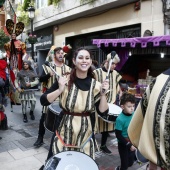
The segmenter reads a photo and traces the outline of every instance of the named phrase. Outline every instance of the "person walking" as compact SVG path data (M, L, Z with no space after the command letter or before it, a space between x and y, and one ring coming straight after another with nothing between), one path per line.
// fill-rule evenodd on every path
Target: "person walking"
M130 123L128 130L128 134L130 139L132 143L140 152L145 158L149 160L149 165L148 170L170 170L170 113L169 109L170 103L170 68L159 75L155 78L153 80L148 86L146 90L142 96L142 98L136 109L133 117Z
M121 88L120 90L119 82L121 78L121 76L115 69L117 65L120 61L120 59L116 53L117 52L113 51L107 55L107 59L103 67L101 68L99 68L93 71L95 75L96 80L100 82L103 82L106 78L107 72L109 68L109 63L112 57L113 52L114 54L112 61L108 78L109 82L109 90L110 90L108 94L107 101L109 103L115 103L116 99L116 97L119 93L121 96ZM106 144L109 132L114 130L114 126L113 123L109 123L105 121L101 118L99 116L98 121L98 129L101 134L102 134L100 150L104 152L106 154L110 155L111 153L111 151L107 148Z
M127 170L128 168L129 167L133 165L135 156L135 151L136 149L132 144L129 139L127 130L130 122L133 116L135 107L135 96L129 93L124 93L121 97L120 101L120 105L122 109L122 113L117 117L115 124L115 131L116 137L118 141L118 149L121 161L121 165L115 168L115 170Z
M57 75L64 75L65 73L69 73L71 70L71 68L63 63L64 53L62 48L60 47L58 47L52 46L48 54L47 59L47 60L51 62L49 63L52 68L59 74ZM53 85L56 80L56 74L52 71L50 67L44 64L43 65L43 71L39 79L42 84L42 91L43 93ZM45 117L47 113L48 107L43 105L41 118L39 124L38 137L35 143L34 144L35 147L39 147L43 144L43 140L45 132L44 121L45 123Z
M17 79L15 79L15 86L19 93L19 98L21 101L23 117L23 122L26 123L28 122L27 116L26 114L28 101L31 104L30 113L31 120L35 120L34 111L36 103L35 92L34 90L37 90L36 86L37 86L39 82L38 78L36 74L31 66L31 62L27 60L24 60L23 63L23 69L18 72L17 75Z

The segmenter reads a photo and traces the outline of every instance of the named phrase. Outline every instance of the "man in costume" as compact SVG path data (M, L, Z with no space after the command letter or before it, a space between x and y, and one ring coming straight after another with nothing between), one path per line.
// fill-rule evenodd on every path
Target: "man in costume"
M128 134L131 141L134 146L138 148L142 155L150 161L149 166L149 170L170 170L170 109L169 111L170 105L170 69L157 76L147 88L140 101L135 112L128 129Z
M35 119L34 114L35 104L36 106L35 90L37 90L37 86L39 82L38 78L36 74L31 66L31 62L27 60L24 60L23 63L23 69L18 72L17 74L17 78L15 80L15 86L19 93L20 93L19 98L21 101L23 116L23 122L28 122L26 112L27 104L29 101L31 105L30 112L31 120L33 120Z
M49 63L54 70L59 74L57 75L63 75L71 71L70 67L69 67L63 63L64 55L63 49L60 47L58 47L52 46L48 54L46 61L50 61L50 63ZM43 72L41 76L40 77L40 82L42 82L43 88L42 86L42 91L43 93L52 86L52 85L56 80L56 74L52 71L50 67L44 64L43 67ZM40 120L39 127L38 138L37 140L34 144L35 147L40 147L43 143L43 139L45 132L44 124L45 118L46 113L47 115L47 111L48 107L47 106L43 106L41 119Z
M115 103L117 94L121 92L119 84L120 78L121 80L121 75L115 70L116 66L120 61L120 60L117 54L116 54L113 59L112 62L108 79L109 79L109 88L110 92L107 95L107 102L110 103ZM107 148L106 144L108 135L109 133L107 132L115 130L114 129L114 127L113 123L109 123L100 118L98 118L98 129L100 133L102 133L101 145L100 149L105 153L109 155L111 154L111 151ZM97 81L102 82L106 79L107 72L109 67L109 63L111 59L111 54L110 52L107 56L107 59L104 66L101 68L94 70L95 77Z
M11 19L8 19L6 22L6 28L8 32L11 36L11 41L5 44L4 47L7 57L7 61L9 65L10 79L10 87L11 85L10 92L11 106L14 104L20 104L19 95L14 84L15 79L18 71L21 70L22 66L22 62L23 60L27 60L28 56L26 52L26 47L25 43L21 42L21 41L16 39L16 37L22 33L24 28L24 24L22 22L18 22L16 25Z

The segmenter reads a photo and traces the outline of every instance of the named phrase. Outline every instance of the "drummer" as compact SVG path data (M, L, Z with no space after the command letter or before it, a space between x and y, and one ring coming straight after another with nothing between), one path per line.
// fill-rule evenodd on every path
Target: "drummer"
M46 61L51 63L50 64L56 72L60 75L62 75L66 73L71 71L71 68L63 63L64 53L62 48L60 47L52 46L47 56L47 57ZM52 84L56 81L56 76L54 72L49 67L44 64L43 66L42 64L43 70L43 71L40 77L40 82L42 82L42 93L43 93L48 89L50 88ZM47 106L44 106L43 105L41 118L39 124L38 138L34 144L35 147L40 147L43 143L43 139L45 132L44 124L45 118L45 116L47 112Z
M58 81L55 82L49 90L48 90L41 96L40 101L42 105L49 105L59 97L60 101L60 105L63 110L63 117L59 127L56 132L56 136L54 141L53 150L53 155L62 151L74 150L86 153L88 155L94 159L94 143L92 139L92 122L90 115L94 112L95 108L101 116L107 117L108 109L108 105L106 100L106 96L105 92L107 92L109 85L108 80L105 80L102 84L96 81L93 77L94 77L91 66L92 62L91 56L89 50L84 48L80 48L75 51L75 54L73 58L73 62L74 66L69 76L65 77L60 77ZM66 144L71 146L73 147L66 146ZM102 90L100 89L104 89L104 93Z
M109 89L110 91L108 95L107 102L112 104L115 103L117 95L117 94L121 95L122 92L121 91L119 84L119 82L122 76L118 73L115 69L117 65L120 61L120 59L117 54L113 57L111 68L110 67L109 81ZM98 121L98 131L102 134L100 150L106 154L109 155L113 154L112 153L106 146L107 138L109 134L108 132L114 130L114 126L113 123L109 123L105 121L101 118L99 116ZM107 55L107 59L105 63L102 68L101 68L94 70L95 77L97 81L102 82L106 79L107 72L109 68L109 63L111 59L111 53L115 53L113 50L112 52Z

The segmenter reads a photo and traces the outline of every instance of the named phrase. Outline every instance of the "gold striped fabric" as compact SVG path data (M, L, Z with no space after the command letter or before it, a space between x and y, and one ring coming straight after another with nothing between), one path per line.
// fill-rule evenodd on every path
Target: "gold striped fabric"
M68 66L64 64L63 65L62 67L57 67L54 63L52 66L54 70L59 74L57 75L62 75L66 73L71 71L71 68ZM54 75L48 79L48 83L46 85L44 82L40 85L44 87L45 86L48 90L56 80L56 77L58 76ZM42 66L46 74L50 73L51 72L52 72L51 68L47 66L45 64L43 65ZM47 113L48 109L48 108L47 106L43 106L43 113Z
M71 68L68 66L64 64L63 65L62 67L57 67L55 64L52 66L54 70L59 74L57 75L62 75L66 73L71 71ZM54 76L50 77L46 86L48 88L50 88L52 85L56 80L56 75L52 75ZM44 64L45 65L42 65L43 68L46 74L50 73L51 72L53 71L49 68L51 67L49 67Z
M170 75L161 74L150 84L143 96L135 112L128 129L128 132L130 139L134 146L136 146L145 157L155 164L161 167L166 169L170 169Z
M91 89L87 91L83 91L77 88L75 84L74 83L72 87L69 91L67 87L60 97L60 107L67 111L80 113L85 112L91 112L91 113L95 111L94 105L100 98L100 88L101 84L95 80L93 79L92 78ZM58 130L59 133L62 138L66 144L72 144L78 146L79 146L86 141L91 134L92 132L92 128L91 123L90 116L83 117L79 116L74 116L65 114L63 117L62 121ZM94 158L94 145L93 140L89 140L91 141L88 141L83 150L83 152ZM60 152L64 150L68 150L68 148L63 148L63 147L60 141L56 138L53 146L54 154L55 154L60 151ZM76 149L71 149L74 150L78 150Z
M116 96L120 89L119 84L118 84L122 76L117 72L118 71L112 70L114 71L109 74L109 88L110 92L107 93L107 102L110 103L114 103L116 100ZM96 118L99 119L95 121L97 121L95 129L96 132L100 131L98 132L112 131L114 129L114 125L112 123L108 123L104 121L102 121L104 120L100 118ZM94 71L94 72L96 80L102 83L106 78L107 72L103 71L102 68L100 68L95 70Z

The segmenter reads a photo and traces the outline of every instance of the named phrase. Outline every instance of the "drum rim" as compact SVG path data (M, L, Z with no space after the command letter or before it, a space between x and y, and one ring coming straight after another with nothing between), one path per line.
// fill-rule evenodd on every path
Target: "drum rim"
M94 159L88 155L86 153L73 150L71 151L62 151L50 157L47 161L48 163L48 160L55 156L55 155L65 152L76 152L84 154L89 157L93 160L93 163L94 161L97 166L98 170L99 170L99 166L98 165Z
M44 121L44 126L46 130L53 134L54 133L56 132L50 131L46 126Z
M53 113L57 115L58 115L60 114L62 110L62 107L61 109L60 107L61 111L59 111L59 112L55 110L52 108L51 109L52 105L51 103L48 107L47 112L48 112L48 109ZM55 113L55 111L56 111L56 112ZM47 113L47 114L48 114L49 113ZM57 113L58 113L59 114L57 114Z

